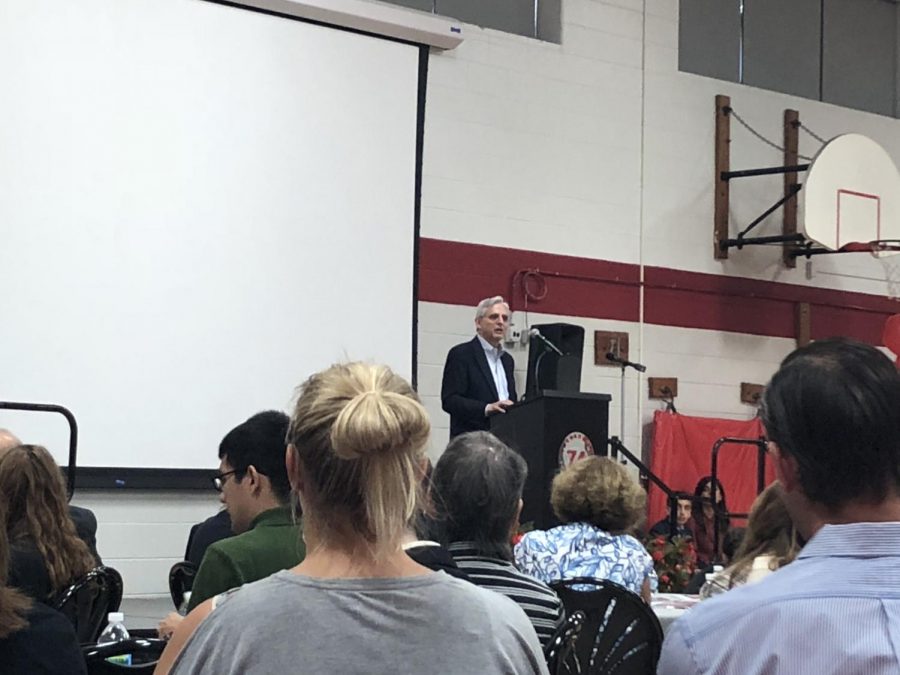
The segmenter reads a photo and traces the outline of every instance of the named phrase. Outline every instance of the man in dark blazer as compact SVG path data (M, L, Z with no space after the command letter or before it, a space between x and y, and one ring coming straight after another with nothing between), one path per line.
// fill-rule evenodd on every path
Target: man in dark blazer
M510 313L508 304L500 296L484 299L477 307L475 321L476 335L472 340L453 347L448 354L444 368L441 395L443 409L450 415L450 438L469 431L490 430L489 417L494 414L501 414L517 400L513 371L514 363L512 356L503 350L502 343L509 325Z

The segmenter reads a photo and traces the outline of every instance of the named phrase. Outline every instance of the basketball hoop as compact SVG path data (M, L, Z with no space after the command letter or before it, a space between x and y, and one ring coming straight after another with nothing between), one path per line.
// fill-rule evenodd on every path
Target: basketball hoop
M866 242L851 242L842 246L836 253L868 253L879 262L884 270L887 296L894 300L900 300L900 258L895 257L900 251L900 239L883 239Z

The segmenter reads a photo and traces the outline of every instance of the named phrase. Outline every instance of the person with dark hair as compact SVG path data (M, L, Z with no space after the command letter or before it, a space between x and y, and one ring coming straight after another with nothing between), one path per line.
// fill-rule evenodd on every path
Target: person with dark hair
M186 618L167 646L156 669L156 675L214 673L223 675L285 673L394 675L398 673L477 673L481 675L546 675L547 669L536 634L522 610L506 597L417 564L401 548L420 507L420 486L430 429L428 414L410 385L385 366L349 362L312 375L300 388L290 426L287 460L292 487L303 508L308 555L300 565L204 602Z
M724 488L717 479L714 486L712 476L703 476L695 486L691 517L686 526L693 532L699 567L704 567L723 559L722 544L731 522L727 516L727 506ZM718 541L714 543L715 531L715 520L718 520Z
M67 508L70 517L75 526L77 536L84 541L95 560L95 565L101 565L102 561L98 552L96 543L97 521L95 514L90 509L69 504ZM0 428L0 455L17 446L24 445L9 429Z
M60 613L29 597L17 589L7 586L7 575L10 550L5 528L0 528L0 672L13 674L20 673L51 675L81 675L86 673L86 668L72 623ZM0 500L0 522L6 522L5 506Z
M479 431L462 434L452 439L436 465L432 477L435 523L439 540L447 546L459 566L473 583L505 595L521 606L531 621L542 643L546 644L563 618L562 604L554 592L543 583L517 570L514 566L511 541L517 530L522 506L522 493L527 473L527 465L524 459L489 432Z
M684 493L676 493L677 504L676 509L676 525L674 537L693 538L693 531L688 524L692 514L692 500L691 495ZM652 536L669 536L671 529L670 519L668 513L666 517L655 523L648 533Z
M550 530L527 532L515 548L515 560L520 570L546 582L583 577L606 579L624 586L648 602L658 583L651 556L640 542L629 533L645 518L646 493L621 464L607 457L592 456L575 462L564 469L554 478L551 489L551 503L555 514L562 524Z
M23 591L38 601L47 602L95 567L95 560L84 541L78 537L74 523L69 516L65 487L59 467L46 449L35 445L20 445L0 453L0 499L5 507L5 518L1 524L10 542L9 584Z
M503 349L503 342L510 322L510 307L500 295L480 301L476 309L475 320L475 337L464 343L454 346L448 353L444 367L441 390L442 409L450 415L450 438L469 431L490 429L490 415L503 414L517 399L514 375L514 361L512 356Z
M900 673L897 645L900 632L900 375L891 360L874 347L851 340L837 338L817 341L795 351L784 360L764 391L761 414L783 502L800 536L807 542L794 562L770 574L756 584L738 588L694 607L673 624L666 636L658 672L664 674L731 672L745 675L789 673Z
M228 511L235 536L218 541L207 548L194 580L188 605L188 612L207 599L241 585L264 578L277 571L292 567L303 560L305 551L299 524L295 522L290 506L291 490L285 463L286 437L289 424L289 416L277 411L267 411L256 414L227 434L219 446L220 468L213 481ZM162 638L170 635L183 618L173 611L159 624L158 631Z

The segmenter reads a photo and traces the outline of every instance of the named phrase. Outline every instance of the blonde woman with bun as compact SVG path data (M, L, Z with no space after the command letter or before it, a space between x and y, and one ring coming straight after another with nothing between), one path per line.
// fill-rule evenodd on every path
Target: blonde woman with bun
M430 431L428 416L409 384L386 367L353 363L334 366L314 375L300 387L288 434L286 460L292 488L303 509L307 556L300 565L204 602L183 621L161 658L156 673L299 673L384 674L430 672L455 673L547 673L536 633L522 610L507 598L417 564L403 552L402 544L419 508L419 488L426 462L424 453Z

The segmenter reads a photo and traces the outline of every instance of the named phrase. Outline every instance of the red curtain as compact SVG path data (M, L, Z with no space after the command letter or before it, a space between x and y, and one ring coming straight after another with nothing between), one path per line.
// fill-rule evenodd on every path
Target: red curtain
M654 426L650 469L673 490L692 493L699 479L711 473L711 451L715 442L722 437L757 439L765 434L759 418L746 421L696 417L657 411L654 416ZM757 493L757 447L753 445L735 445L727 444L719 451L717 472L725 493L728 511L740 513L747 513ZM665 517L667 506L665 494L651 483L648 502L648 526ZM765 476L767 485L775 479L771 462L767 457ZM736 526L745 524L737 521Z

